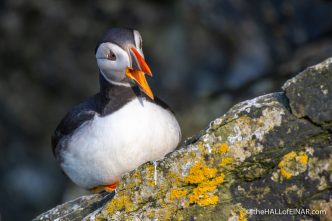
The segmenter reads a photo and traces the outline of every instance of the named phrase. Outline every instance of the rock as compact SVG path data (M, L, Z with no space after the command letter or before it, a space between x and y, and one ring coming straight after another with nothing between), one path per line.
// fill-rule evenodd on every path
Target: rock
M318 124L328 128L332 128L332 101L331 97L332 85L332 59L329 59L322 63L322 64L311 67L285 83L283 87L286 93L286 95L290 100L290 105L293 113L296 117L301 118L306 118L312 121L316 124Z
M59 219L61 220L76 221L81 220L88 216L92 217L96 213L97 213L104 204L113 197L114 193L106 193L104 192L100 194L93 194L88 196L84 196L77 199L58 206L51 210L38 216L33 220L55 220Z
M242 102L234 106L224 115L211 122L209 126L195 137L188 139L183 146L154 164L149 162L129 173L125 174L113 197L111 194L96 195L80 198L73 202L67 203L39 216L34 220L48 220L58 218L66 221L70 213L70 219L101 220L238 220L310 220L314 219L331 220L332 202L331 198L332 176L332 144L331 123L332 113L330 108L332 100L331 90L332 72L331 58L322 63L307 69L286 83L283 87L284 92L273 93ZM317 215L305 214L307 210L324 210L327 214ZM292 212L287 215L279 215L259 214L269 209L270 213ZM105 203L105 197L111 198ZM95 206L98 201L100 206Z

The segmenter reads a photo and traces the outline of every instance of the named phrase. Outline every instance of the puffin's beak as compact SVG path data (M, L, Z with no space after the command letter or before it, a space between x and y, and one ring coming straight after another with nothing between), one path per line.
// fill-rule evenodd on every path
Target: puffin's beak
M142 56L140 54L136 49L137 48L132 47L129 51L130 57L131 57L132 67L126 69L126 76L131 79L135 81L140 87L146 95L147 94L151 99L155 99L145 77L145 73L146 74L152 77L152 73L149 67Z

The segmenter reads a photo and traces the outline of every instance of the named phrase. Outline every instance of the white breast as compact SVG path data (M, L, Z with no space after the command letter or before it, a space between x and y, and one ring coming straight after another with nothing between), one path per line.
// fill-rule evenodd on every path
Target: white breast
M120 179L123 174L132 170L144 163L148 161L161 159L168 153L175 149L180 140L180 128L176 119L170 112L157 105L145 100L134 99L119 110L105 117L96 116L93 120L82 125L68 141L66 149L62 154L63 160L61 165L66 174L77 184L85 188L91 188L100 185L110 184Z

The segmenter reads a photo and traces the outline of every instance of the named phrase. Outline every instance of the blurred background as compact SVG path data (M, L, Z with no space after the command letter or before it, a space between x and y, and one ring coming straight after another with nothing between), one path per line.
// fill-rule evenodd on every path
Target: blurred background
M60 203L86 193L73 185L62 173L51 152L50 137L58 123L70 108L98 91L98 73L94 53L96 42L109 27L120 26L131 27L139 30L143 37L145 57L154 74L149 80L154 93L165 100L175 111L182 127L184 138L193 135L207 126L208 122L221 115L237 102L275 91L279 91L283 82L303 69L332 55L332 2L316 0L289 1L281 0L250 1L242 0L182 0L146 1L97 0L93 1L17 0L2 0L0 4L0 197L0 213L3 220L29 220L44 211Z

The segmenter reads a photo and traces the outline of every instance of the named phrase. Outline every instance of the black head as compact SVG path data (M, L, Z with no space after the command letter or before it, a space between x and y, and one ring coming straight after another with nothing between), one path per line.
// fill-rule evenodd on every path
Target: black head
M97 44L95 49L95 53L96 53L98 48L100 45L100 44L108 42L113 43L123 48L124 49L129 44L131 44L136 45L135 41L135 35L139 35L136 37L139 42L139 44L142 44L142 40L141 36L138 31L128 28L112 28L107 31Z
M153 97L152 93L145 79L145 74L152 76L151 70L145 62L142 47L142 39L140 33L136 30L125 28L112 28L107 31L98 43L95 51L97 62L101 75L108 81L113 84L118 84L123 85L125 81L126 86L130 86L128 79L138 84L144 92Z

